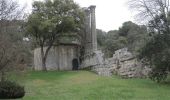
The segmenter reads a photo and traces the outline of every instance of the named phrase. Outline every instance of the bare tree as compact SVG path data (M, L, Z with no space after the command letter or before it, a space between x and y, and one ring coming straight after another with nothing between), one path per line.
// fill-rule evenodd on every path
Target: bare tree
M170 1L168 0L132 0L129 2L131 8L136 10L139 11L139 17L146 21L148 21L148 29L151 29L151 32L154 33L146 44L141 49L140 55L139 55L141 59L145 59L150 62L151 67L152 69L149 75L149 78L154 81L159 82L164 81L167 77L170 70L170 64L169 66L170 60L169 61L170 55L170 32Z
M169 33L170 31L169 26L170 8L170 4L169 0L130 0L129 2L130 8L136 11L138 11L138 18L139 16L141 20L149 22L148 23L149 27L151 27L159 33Z
M10 64L14 62L15 62L17 54L16 55L17 48L18 47L14 44L12 40L11 35L16 35L14 34L8 34L11 33L15 33L18 29L16 25L16 20L20 19L22 17L22 13L23 9L19 7L19 6L16 1L10 0L0 0L0 71L2 72L1 81L5 80L4 79L4 69Z

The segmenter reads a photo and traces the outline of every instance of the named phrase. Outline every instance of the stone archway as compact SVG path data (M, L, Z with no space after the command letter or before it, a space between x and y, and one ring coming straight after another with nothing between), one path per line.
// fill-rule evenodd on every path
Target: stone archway
M72 70L78 70L79 66L78 58L77 60L76 58L72 60Z

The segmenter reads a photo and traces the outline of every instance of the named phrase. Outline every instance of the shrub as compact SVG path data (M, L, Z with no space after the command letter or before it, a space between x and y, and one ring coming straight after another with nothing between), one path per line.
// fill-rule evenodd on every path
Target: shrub
M167 77L168 73L170 70L170 34L159 34L157 35L156 35L142 48L139 56L140 58L144 58L148 60L150 62L152 69L151 73L149 74L149 78L154 81L159 82L165 81Z
M152 80L157 82L158 83L162 82L162 81L166 80L168 73L165 69L157 68L153 68L151 72L149 74L149 78Z
M5 82L0 82L0 99L13 99L20 98L24 97L25 93L24 87L17 84L18 83L7 81L3 81Z

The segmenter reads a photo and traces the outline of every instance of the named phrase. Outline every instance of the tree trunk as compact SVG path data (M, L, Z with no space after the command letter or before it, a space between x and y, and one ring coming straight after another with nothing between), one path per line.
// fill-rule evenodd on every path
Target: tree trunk
M5 80L5 72L3 71L1 71L1 82L4 82Z
M42 65L42 69L43 71L47 71L46 64L46 59L44 53L44 49L42 45L41 49L41 53Z
M49 45L45 51L44 50L42 45L41 50L42 64L42 69L43 71L47 71L46 62L46 58L47 60L48 53L52 46L52 45L53 44ZM44 54L44 52L45 52L45 53Z
M46 58L44 56L42 59L42 66L43 70L42 68L43 71L47 71L46 64Z

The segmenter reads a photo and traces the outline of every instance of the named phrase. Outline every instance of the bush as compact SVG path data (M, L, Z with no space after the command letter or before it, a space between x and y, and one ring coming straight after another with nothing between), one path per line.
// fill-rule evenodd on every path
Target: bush
M157 68L153 68L151 72L149 74L149 78L152 80L157 82L158 83L162 82L162 81L166 80L167 76L168 76L168 72L164 69Z
M24 97L25 93L24 87L21 86L14 82L6 81L2 82L0 82L0 99L13 99L20 98Z
M146 59L150 62L152 69L151 73L149 74L149 78L154 81L158 82L158 83L166 80L168 73L170 70L170 34L159 34L155 36L141 49L141 51L139 56L140 58L144 58Z

